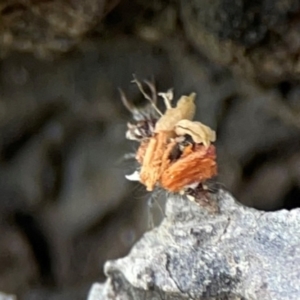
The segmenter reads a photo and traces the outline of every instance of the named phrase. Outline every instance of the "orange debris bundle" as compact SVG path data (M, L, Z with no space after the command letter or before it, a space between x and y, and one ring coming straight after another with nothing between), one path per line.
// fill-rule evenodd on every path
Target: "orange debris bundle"
M217 174L216 153L215 148L212 144L216 139L215 132L207 126L199 122L193 121L196 107L194 102L195 98L195 93L188 96L182 96L178 101L176 107L172 107L171 103L173 99L173 95L172 91L158 94L163 98L166 108L165 112L161 114L156 105L156 92L154 87L151 83L147 82L146 83L152 92L152 97L146 94L140 82L135 81L140 90L154 109L160 115L157 119L147 112L140 111L127 100L124 94L122 94L122 99L127 108L132 112L136 122L135 124L128 124L127 138L133 140L137 140L140 144L135 157L140 166L132 175L126 176L129 180L138 180L144 185L148 191L152 191L156 187L163 187L166 191L184 193L188 190L195 189Z

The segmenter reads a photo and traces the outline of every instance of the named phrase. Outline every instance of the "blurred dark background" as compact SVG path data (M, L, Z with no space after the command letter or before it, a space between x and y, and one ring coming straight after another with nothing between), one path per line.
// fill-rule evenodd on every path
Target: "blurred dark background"
M138 146L125 140L126 123L131 117L121 103L117 88L122 88L130 99L138 100L142 97L131 83L133 72L140 79L154 79L159 92L174 86L176 98L184 93L197 92L197 119L216 129L220 181L243 204L263 210L291 209L300 206L300 3L295 0L278 1L224 0L213 1L195 0L133 0L88 0L84 1L58 0L0 0L0 287L0 291L18 295L19 299L85 299L92 282L104 280L102 268L106 260L124 256L133 244L148 227L149 211L146 203L149 196L141 186L126 182L124 176L131 172L132 164L124 159L124 154L133 152Z

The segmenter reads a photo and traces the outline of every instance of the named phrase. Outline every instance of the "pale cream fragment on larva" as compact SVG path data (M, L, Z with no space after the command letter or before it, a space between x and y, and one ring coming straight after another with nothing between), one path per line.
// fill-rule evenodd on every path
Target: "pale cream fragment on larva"
M130 181L140 181L140 175L138 171L135 171L135 172L129 175L125 175L125 178Z
M169 89L167 92L163 93L163 92L157 94L163 98L166 108L168 109L172 108L171 103L174 97L173 89Z
M175 126L175 133L180 136L187 135L185 134L190 135L195 143L204 143L202 144L207 147L211 144L210 143L215 141L216 139L216 133L209 127L205 125L200 122L194 122L187 119L183 119L185 120L180 120Z
M178 100L177 105L175 108L168 108L165 113L157 122L155 127L155 131L156 133L162 131L173 131L175 126L179 121L183 119L192 120L194 116L196 107L194 102L196 94L192 93L191 95L187 96L183 96Z

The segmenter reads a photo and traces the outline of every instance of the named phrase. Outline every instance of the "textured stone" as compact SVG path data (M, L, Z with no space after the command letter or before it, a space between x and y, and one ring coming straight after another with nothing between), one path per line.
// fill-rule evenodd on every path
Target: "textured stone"
M1 245L0 250L0 290L10 293L19 293L25 289L30 284L37 281L39 274L38 266L35 261L35 258L24 234L18 231L16 227L12 228L7 226L0 226ZM16 299L12 296L6 295L0 293L0 300ZM1 223L3 221L0 217Z
M266 83L272 83L284 80L288 77L299 78L299 57L295 54L299 52L300 43L299 26L299 21L297 17L300 8L298 0L276 1L266 0L262 1L240 0L218 0L212 1L194 0L184 1L181 1L181 15L186 32L192 42L203 52L209 57L218 62L227 65L249 77L258 78Z
M104 285L98 285L91 290L89 300L97 299L97 293L101 299L229 299L266 299L279 300L300 298L299 278L300 274L299 266L300 254L298 233L300 229L300 216L299 209L288 211L284 210L268 213L245 207L237 203L228 192L221 190L214 197L210 199L210 203L218 203L218 213L212 213L209 206L202 207L179 196L169 196L166 206L166 216L160 226L146 233L143 237L133 248L127 257L107 262L105 266L105 272L108 278Z
M16 1L2 1L0 5L0 14L1 18L0 25L0 55L5 53L6 51L14 49L31 52L32 51L41 56L44 56L51 52L62 52L68 50L78 42L82 36L90 30L96 23L100 21L104 13L111 9L118 1L112 1L106 5L106 0L71 1L59 0L42 1L23 0Z
M16 297L11 295L3 294L5 293L0 292L0 300L16 300Z
M125 181L123 173L116 168L112 168L115 162L122 154L125 144L120 142L116 145L115 140L120 141L124 132L124 128L115 126L108 129L104 134L103 138L96 132L79 136L69 159L66 164L65 185L61 192L59 203L61 204L56 207L58 216L57 218L62 221L63 225L64 231L72 235L87 227L96 220L101 218L105 213L117 205L125 191L128 183ZM107 157L107 149L110 149L111 154Z

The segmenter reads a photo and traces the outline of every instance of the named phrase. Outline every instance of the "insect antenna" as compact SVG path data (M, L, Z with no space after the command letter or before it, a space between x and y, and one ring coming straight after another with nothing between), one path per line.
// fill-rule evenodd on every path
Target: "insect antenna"
M156 90L153 84L150 83L146 81L145 82L149 87L153 95L153 90L155 93L155 97L154 99L147 94L144 89L140 81L133 75L134 79L133 78L132 83L135 83L140 91L144 97L145 99L149 100L149 101L156 112L161 116L163 115L161 111L160 111L156 105L157 99L156 94Z
M155 85L152 79L152 82L151 82L147 80L144 80L144 82L149 88L151 92L152 96L151 97L152 101L156 106L157 104L157 93Z
M142 110L134 105L132 102L133 101L128 100L128 99L122 89L118 88L122 102L125 107L132 115L134 120L139 121L139 120L143 120L145 117Z
M224 184L220 182L215 180L216 179L208 179L203 185L203 189L208 192L214 194L218 193L218 192L222 187L222 189L226 189L225 185Z

